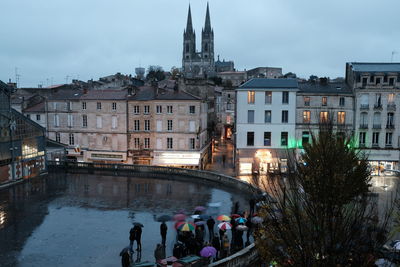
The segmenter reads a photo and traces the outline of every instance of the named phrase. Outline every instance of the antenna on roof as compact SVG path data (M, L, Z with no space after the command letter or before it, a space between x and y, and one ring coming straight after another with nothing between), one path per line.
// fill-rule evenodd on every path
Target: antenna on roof
M18 69L19 68L15 67L15 76L16 88L18 88L19 84L19 80L21 76L22 75L18 74Z
M391 53L391 62L392 64L393 60L394 55L398 53L397 51L393 50Z

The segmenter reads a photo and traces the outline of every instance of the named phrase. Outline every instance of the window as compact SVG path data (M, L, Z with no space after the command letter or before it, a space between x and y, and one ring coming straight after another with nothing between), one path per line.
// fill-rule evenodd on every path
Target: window
M97 102L97 110L101 110L102 106L101 108L101 102Z
M254 146L254 132L247 132L247 146Z
M71 102L67 102L67 110L70 111L71 111Z
M161 120L157 120L156 124L156 128L158 132L161 132L162 130L162 121Z
M173 138L167 138L167 149L173 149Z
M367 77L363 77L362 80L362 86L365 87L367 85L368 79Z
M375 80L376 84L380 84L381 82L381 78L380 77L376 77Z
M69 127L73 127L73 118L72 114L68 114L67 119L67 126Z
M189 105L189 113L191 114L195 114L195 106L191 105L190 107Z
M393 134L389 132L387 134L386 132L385 145L386 146L392 146L392 136Z
M41 118L40 114L37 114L36 116L36 120L39 121L41 120Z
M156 112L157 114L161 114L162 112L162 106L161 105L157 105L156 108Z
M322 106L327 106L327 97L322 97Z
M382 106L381 103L381 94L379 93L378 92L375 96L375 103L374 107L376 108L380 108Z
M150 138L144 138L144 147L145 149L149 149L150 147Z
M189 142L190 149L195 149L195 138L191 138L190 137Z
M375 112L373 118L373 128L376 129L380 129L381 127L381 114L379 112Z
M320 114L320 122L325 123L329 121L329 113L326 111L321 111Z
M55 134L56 138L56 142L60 142L60 133L56 132Z
M308 110L304 110L306 111L303 111L303 123L310 123L311 113L312 112Z
M112 102L112 110L115 110L113 111L117 110L117 103L116 102Z
M389 95L388 93L388 105L394 105L395 99L395 94L394 93L390 93Z
M134 138L134 147L135 149L139 149L140 147L140 139L138 138Z
M86 128L87 126L87 115L82 115L82 127Z
M145 126L144 130L146 131L150 131L150 120L145 120L144 128Z
M394 85L395 78L389 78L389 85L392 86Z
M254 123L254 110L248 110L248 123Z
M360 108L367 108L368 110L369 106L369 95L367 94L363 94L362 93L360 102L361 104Z
M264 132L264 146L271 146L271 132Z
M344 111L339 111L337 115L338 124L345 124L345 117L346 115Z
M140 131L140 120L134 120L134 131Z
M102 128L102 117L101 116L97 116L96 119L96 127L98 128Z
M310 97L304 97L304 106L310 106Z
M172 131L173 125L173 121L171 120L167 120L167 129L168 131Z
M289 92L285 91L283 91L282 94L282 104L288 104L289 102Z
M360 114L360 128L367 129L368 127L368 113L364 112Z
M29 120L30 118L30 114L27 114L26 116Z
M189 131L191 132L195 132L195 121L189 121Z
M282 110L282 123L288 123L288 110Z
M265 123L271 123L271 110L265 110Z
M168 114L172 114L173 112L173 106L169 105L167 107L167 112Z
M112 116L112 128L115 129L119 126L118 125L117 116Z
M136 105L134 107L134 114L139 114L140 112L140 106Z
M248 104L254 104L255 102L255 91L248 91L248 97L247 95Z
M75 134L71 133L69 135L69 145L74 145L75 144L74 139L74 135Z
M372 146L379 146L379 132L374 132L372 138Z
M339 102L339 106L341 106L341 107L345 106L345 98L344 97L340 97Z
M272 102L272 92L270 91L266 91L265 94L265 104L271 104Z
M86 102L82 102L82 110L86 110Z
M304 145L309 143L310 139L310 133L307 131L303 131L302 134L302 146L304 146Z
M54 116L54 125L55 127L59 127L60 126L59 121L59 116L60 115L56 114Z
M361 146L365 146L366 140L366 132L360 132L359 135L359 145Z
M281 146L287 146L288 144L288 132L281 132Z
M144 114L149 114L150 112L150 106L149 105L145 105L144 108Z
M387 123L386 128L394 128L394 113L390 112L388 113L387 114Z

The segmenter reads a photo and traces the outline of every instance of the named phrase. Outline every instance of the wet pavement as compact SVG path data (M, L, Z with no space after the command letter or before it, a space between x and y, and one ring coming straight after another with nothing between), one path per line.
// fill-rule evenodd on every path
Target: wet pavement
M140 256L135 250L134 259L154 261L154 249L161 240L157 218L164 214L172 215L179 210L183 210L190 215L196 206L208 206L207 213L212 215L231 214L233 203L239 201L240 210L247 209L248 201L236 191L209 184L168 179L134 178L81 174L58 174L47 177L35 179L0 192L0 266L120 266L119 252L129 244L129 231L133 222L140 222L144 224L142 236L142 252ZM173 222L167 222L168 227L166 255L171 255L176 238ZM214 205L219 202L219 207L209 207Z
M236 175L234 163L233 159L234 147L233 143L229 140L225 140L219 139L218 141L218 145L214 146L214 149L212 158L211 163L207 165L206 170L207 170L223 174L234 177ZM223 157L225 154L225 161L224 163Z

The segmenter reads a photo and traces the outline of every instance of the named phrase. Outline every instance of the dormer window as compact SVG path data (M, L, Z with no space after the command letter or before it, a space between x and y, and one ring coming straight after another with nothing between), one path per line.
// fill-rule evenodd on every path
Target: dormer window
M368 77L363 77L362 80L362 86L365 87L366 86L368 81Z
M379 84L381 84L381 78L380 77L376 77L375 79L375 83L378 85Z
M389 77L389 85L392 86L394 85L395 78L391 77L390 79Z

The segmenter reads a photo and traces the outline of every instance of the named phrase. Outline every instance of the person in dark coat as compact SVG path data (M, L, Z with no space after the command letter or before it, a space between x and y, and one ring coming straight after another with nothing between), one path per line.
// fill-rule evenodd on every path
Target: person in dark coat
M207 222L207 226L209 231L209 240L211 241L214 236L214 230L215 220L210 216L211 217L207 220L206 224Z
M121 263L122 267L129 267L131 262L131 260L130 247L128 247L124 248L120 253L121 258L122 256L121 260Z
M130 230L130 234L129 238L130 242L129 247L130 251L133 252L133 245L136 238L136 232L135 227L132 227Z
M162 222L160 226L160 232L162 239L162 245L166 246L165 245L166 241L166 237L168 228L165 222Z
M156 248L154 252L154 254L156 261L163 259L167 258L166 257L165 246L161 244L157 244Z
M256 201L254 200L256 199L252 198L249 200L250 212L251 217L253 214L254 214Z
M141 241L142 229L139 225L135 225L133 229L134 229L135 234L134 235L135 239L134 239L137 243L137 251L141 251ZM133 246L133 243L132 244Z
M214 235L212 239L212 246L217 250L216 259L220 258L219 257L219 252L221 249L221 243L219 237L216 235Z

